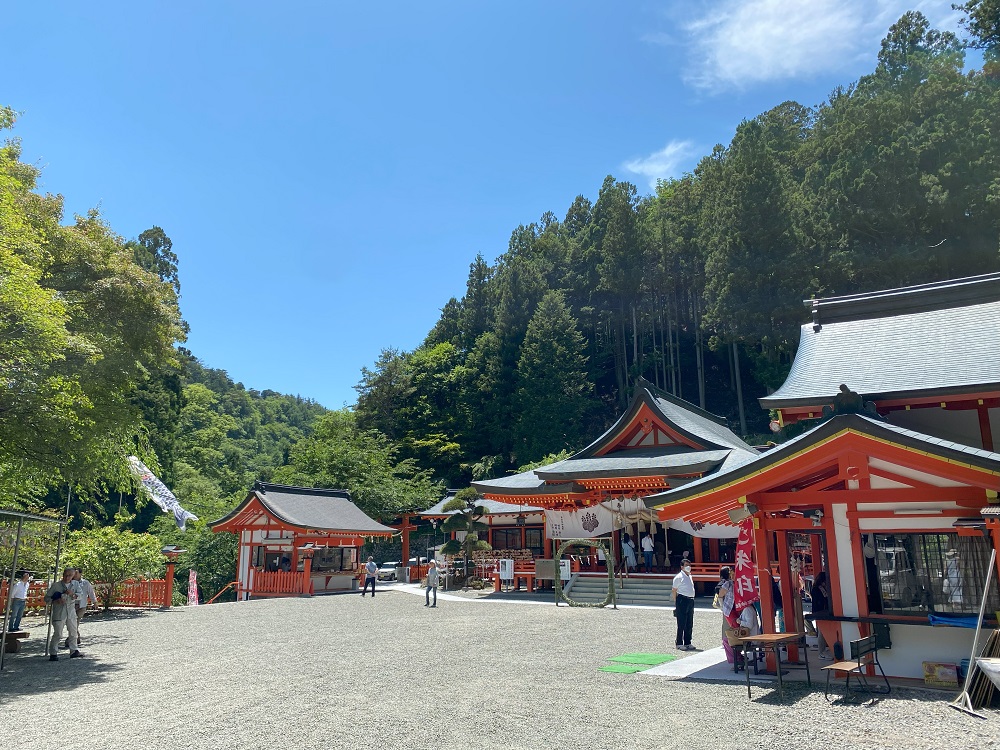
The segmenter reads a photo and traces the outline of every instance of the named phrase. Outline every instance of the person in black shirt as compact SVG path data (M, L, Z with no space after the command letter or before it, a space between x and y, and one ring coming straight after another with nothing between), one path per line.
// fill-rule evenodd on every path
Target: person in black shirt
M820 660L831 660L832 656L819 626L818 619L831 613L827 572L822 571L817 574L811 591L812 603L812 614L818 637L819 656Z

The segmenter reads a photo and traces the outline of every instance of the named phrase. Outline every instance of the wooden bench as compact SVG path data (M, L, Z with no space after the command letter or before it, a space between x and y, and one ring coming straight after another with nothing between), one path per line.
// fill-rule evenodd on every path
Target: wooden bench
M21 648L20 640L28 638L30 634L26 631L13 631L5 633L5 653L18 653Z
M829 702L830 677L836 672L846 672L845 692L845 698L850 695L850 680L852 674L856 675L859 683L867 693L872 694L888 695L891 691L891 687L878 658L878 651L883 645L878 635L873 634L869 636L850 642L850 660L840 661L827 665L822 668L827 674L825 697ZM869 667L877 668L885 684L885 688L874 689L869 685L866 673Z

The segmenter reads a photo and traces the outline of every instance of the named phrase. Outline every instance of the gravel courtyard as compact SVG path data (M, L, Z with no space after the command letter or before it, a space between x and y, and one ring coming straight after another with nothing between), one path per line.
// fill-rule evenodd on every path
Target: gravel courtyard
M754 701L748 703L744 683L703 682L601 672L609 657L630 652L673 653L674 621L669 611L646 609L592 610L533 603L442 597L436 609L425 608L415 589L402 586L381 591L375 600L355 594L301 599L278 599L147 612L128 612L84 621L85 658L50 663L41 654L42 633L34 631L24 654L10 655L0 678L0 747L26 749L121 748L408 748L684 748L771 748L803 750L841 748L1000 748L1000 711L982 721L948 708L942 693L900 690L874 706L827 704L818 680L811 691L801 684L787 687L784 702L767 686L754 687ZM719 614L699 609L695 619L695 644L706 648L718 645Z

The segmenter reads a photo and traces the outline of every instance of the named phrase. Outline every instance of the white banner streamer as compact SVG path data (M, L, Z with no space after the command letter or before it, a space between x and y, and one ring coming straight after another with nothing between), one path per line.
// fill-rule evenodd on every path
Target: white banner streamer
M181 531L185 531L186 520L198 520L198 517L182 508L176 498L164 484L135 456L129 456L128 460L133 473L154 502L166 513L173 513L177 525Z

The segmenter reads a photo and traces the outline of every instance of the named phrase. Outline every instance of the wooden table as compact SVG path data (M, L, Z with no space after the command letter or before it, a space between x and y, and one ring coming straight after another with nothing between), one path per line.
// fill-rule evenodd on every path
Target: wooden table
M779 693L783 698L783 690L782 667L780 651L781 647L798 642L804 635L799 633L765 633L741 638L740 642L744 645L744 657L747 682L748 698L752 698L750 678L749 661L751 657L747 656L748 646L752 647L754 651L771 651L776 656L776 668L779 685ZM811 688L811 677L808 660L808 652L805 652L804 658L808 684ZM757 659L755 652L751 658Z

